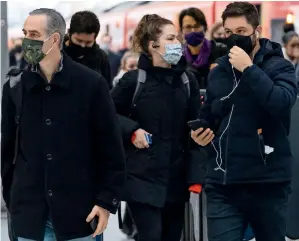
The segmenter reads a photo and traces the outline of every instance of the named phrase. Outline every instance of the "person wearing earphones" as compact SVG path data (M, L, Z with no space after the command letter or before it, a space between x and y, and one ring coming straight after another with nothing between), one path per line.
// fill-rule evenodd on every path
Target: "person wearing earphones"
M186 71L187 63L182 55L182 46L178 38L178 33L172 22L155 14L143 16L135 31L133 41L134 49L141 53L138 63L138 70L127 71L112 90L111 94L116 107L117 113L123 117L120 122L123 130L123 139L126 146L127 156L127 175L124 199L127 203L138 232L136 241L180 241L183 229L185 204L189 199L187 176L187 166L193 155L197 161L200 154L194 149L199 149L197 145L189 146L190 138L187 122L197 116L200 105L199 85L193 75ZM145 73L146 77L141 89L135 86L140 86L140 73ZM181 81L183 73L187 76L189 83ZM134 99L135 93L139 93L138 99Z
M281 46L267 39L261 38L261 27L259 23L259 16L256 7L248 2L235 2L228 5L222 15L223 22L229 54L217 60L218 66L211 71L208 79L207 98L203 107L200 112L199 118L209 123L209 127L205 130L201 128L191 134L194 141L209 151L209 159L204 187L207 197L208 240L213 241L242 240L246 228L250 223L257 241L284 241L286 232L286 215L288 198L290 191L290 187L292 164L292 155L288 138L290 127L290 117L291 109L295 102L297 93L296 79L293 65L283 57Z

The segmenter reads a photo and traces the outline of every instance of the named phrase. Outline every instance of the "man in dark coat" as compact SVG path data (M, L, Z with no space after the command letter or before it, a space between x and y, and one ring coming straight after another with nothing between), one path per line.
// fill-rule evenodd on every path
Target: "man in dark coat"
M102 36L102 40L101 47L105 52L107 54L110 65L111 71L111 76L113 80L116 75L117 75L120 69L121 60L121 56L120 56L113 51L111 50L112 38L109 34L106 34Z
M4 85L2 101L1 144L1 173L4 199L12 218L12 226L15 234L19 240L44 240L51 237L61 240L93 240L93 236L99 235L106 227L110 213L116 213L125 179L124 170L125 160L120 129L111 97L105 79L99 74L71 60L69 56L61 53L66 24L62 16L53 9L38 9L31 12L25 22L23 30L25 37L23 44L24 55L27 62L33 66L22 73L20 82L14 88L21 85L22 95L22 112L19 118L15 118L18 114L9 82ZM20 131L16 133L17 125Z
M103 75L107 82L110 90L112 87L112 79L109 61L107 55L96 43L96 39L99 33L100 29L100 23L97 17L93 12L87 11L81 11L74 14L71 19L70 28L68 32L69 38L64 44L64 50L73 60L86 66L94 70Z
M208 79L207 98L200 114L200 118L206 120L211 127L202 134L198 135L202 128L192 133L192 137L200 146L206 146L209 151L209 162L206 182L204 186L207 196L208 239L212 241L243 240L245 228L250 223L257 241L284 241L286 232L286 216L292 170L292 155L288 138L290 130L291 110L296 100L297 88L294 68L290 62L284 59L280 45L267 39L260 38L261 29L257 9L249 2L236 2L228 5L222 15L229 50L229 54L219 59L218 64L211 72ZM212 143L213 135L204 138L208 133L215 132L215 137Z

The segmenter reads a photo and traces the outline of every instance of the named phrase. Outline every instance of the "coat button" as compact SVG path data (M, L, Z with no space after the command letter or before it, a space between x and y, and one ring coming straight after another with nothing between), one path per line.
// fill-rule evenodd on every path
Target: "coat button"
M45 91L50 91L51 90L51 86L49 85L47 85L45 89L47 90Z
M47 160L52 160L52 155L51 154L47 154L46 158L47 156Z
M19 124L19 116L15 116L15 123L18 124Z
M48 190L48 195L50 196L54 195L53 194L52 190Z
M116 206L120 203L115 199L113 199L112 202L113 205Z
M51 125L51 120L50 119L46 119L46 123L47 125Z

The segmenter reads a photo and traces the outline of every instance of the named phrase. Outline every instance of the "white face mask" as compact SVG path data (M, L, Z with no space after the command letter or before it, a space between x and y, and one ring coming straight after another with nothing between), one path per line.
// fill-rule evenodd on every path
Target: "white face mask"
M171 65L176 65L180 60L182 56L182 45L180 44L166 44L165 47L165 54L161 54L161 53L157 51L162 57L166 63L170 64Z

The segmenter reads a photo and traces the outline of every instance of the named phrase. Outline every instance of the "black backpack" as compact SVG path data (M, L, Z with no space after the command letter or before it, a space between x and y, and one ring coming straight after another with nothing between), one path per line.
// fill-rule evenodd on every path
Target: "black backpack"
M21 79L23 72L23 70L16 68L11 68L7 75L7 80L9 81L10 89L10 94L16 110L15 120L16 126L17 124L16 131L15 146L14 151L14 155L13 164L15 164L18 152L19 146L19 135L20 129L19 124L22 112L23 96L23 85Z
M133 94L132 104L132 108L134 108L136 104L136 102L142 91L144 87L144 85L146 81L146 71L142 69L138 69L138 73L137 84L134 95ZM189 79L186 73L185 72L181 75L181 79L185 89L187 96L188 100L190 97L190 84Z

